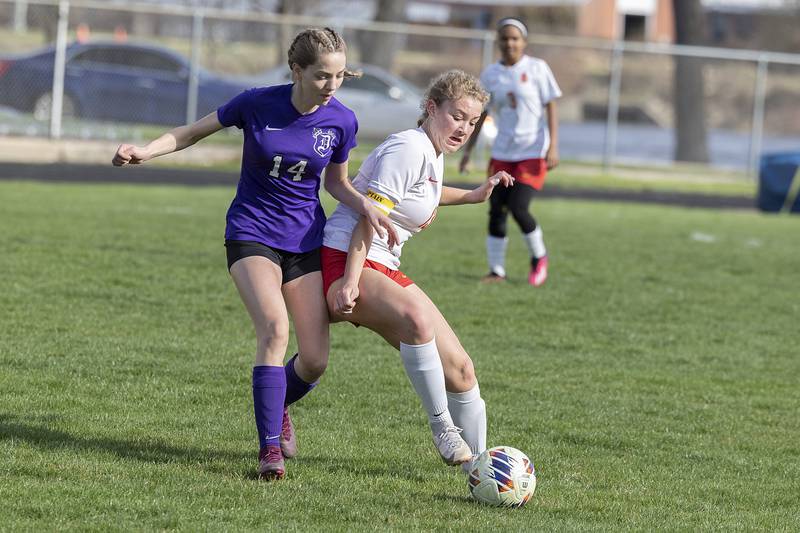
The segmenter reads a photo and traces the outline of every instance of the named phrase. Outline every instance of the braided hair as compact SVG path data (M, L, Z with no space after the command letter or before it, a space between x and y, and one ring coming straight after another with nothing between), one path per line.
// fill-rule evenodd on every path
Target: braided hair
M291 70L295 64L303 69L318 62L321 55L328 53L347 52L347 46L341 35L329 26L324 28L308 28L297 35L292 42L288 51L288 63ZM361 73L345 69L344 78L360 77Z

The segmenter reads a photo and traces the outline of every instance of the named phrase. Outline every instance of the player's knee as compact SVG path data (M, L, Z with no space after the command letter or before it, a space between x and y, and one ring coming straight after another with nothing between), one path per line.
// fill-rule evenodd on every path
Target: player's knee
M498 238L504 238L506 235L506 224L505 220L501 221L490 220L489 227L488 231L490 236Z
M272 321L262 326L257 333L257 342L260 350L265 352L284 351L289 339L289 326L288 321Z
M455 380L461 393L471 390L477 383L477 379L475 373L474 366L470 358L467 356L461 361L459 363L456 368Z
M514 219L519 223L533 223L533 218L526 206L516 206L511 210L511 214Z
M420 344L425 343L434 338L435 332L432 319L424 306L414 303L410 303L403 311L403 316L408 333L408 342L412 344Z
M306 377L311 379L311 381L315 381L321 377L327 368L328 360L328 355L326 351L325 353L304 353L298 358L301 362Z

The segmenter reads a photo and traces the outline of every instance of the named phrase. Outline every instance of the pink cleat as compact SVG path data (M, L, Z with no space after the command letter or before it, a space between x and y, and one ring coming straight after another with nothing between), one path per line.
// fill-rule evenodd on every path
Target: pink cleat
M528 279L529 284L535 287L543 285L547 278L548 258L546 255L540 258L536 258L532 259L532 267Z
M297 446L296 439L292 422L288 412L288 407L284 407L282 423L282 429L279 441L282 454L284 458L294 458L297 454Z
M268 481L275 480L279 480L285 478L285 468L283 455L279 446L266 446L259 451L259 479Z

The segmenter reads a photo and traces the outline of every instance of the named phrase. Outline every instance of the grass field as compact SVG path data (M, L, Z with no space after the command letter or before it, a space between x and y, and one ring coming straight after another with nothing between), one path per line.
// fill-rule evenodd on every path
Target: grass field
M333 326L331 365L320 386L293 409L302 454L288 465L288 479L267 485L254 479L256 443L249 378L254 344L250 323L226 272L222 242L224 217L233 189L0 182L0 325L0 530L238 530L403 531L732 530L796 531L800 524L800 357L798 348L800 219L743 212L547 200L534 204L551 252L551 279L536 291L523 284L526 259L516 228L511 231L508 284L484 287L476 281L484 271L485 206L443 208L435 224L407 245L403 269L438 302L474 360L489 413L489 445L513 445L528 453L536 464L540 482L534 499L522 510L508 511L474 505L459 471L444 466L435 454L421 410L394 351L370 332L347 325Z

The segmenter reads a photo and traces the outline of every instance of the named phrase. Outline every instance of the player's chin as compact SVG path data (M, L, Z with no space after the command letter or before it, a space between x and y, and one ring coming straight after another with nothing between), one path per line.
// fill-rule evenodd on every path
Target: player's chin
M449 154L455 152L461 148L464 144L466 139L464 139L453 137L448 137L444 144L444 152Z

